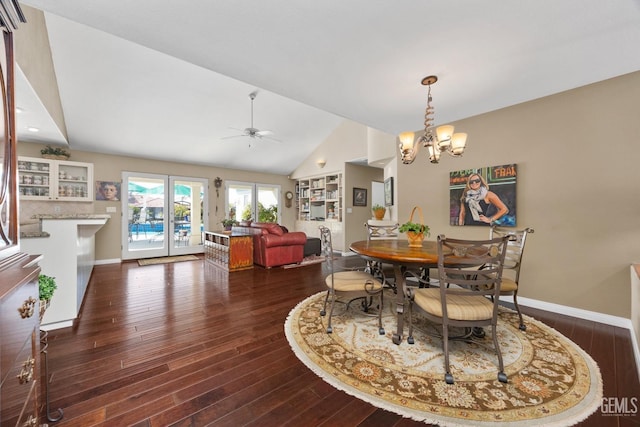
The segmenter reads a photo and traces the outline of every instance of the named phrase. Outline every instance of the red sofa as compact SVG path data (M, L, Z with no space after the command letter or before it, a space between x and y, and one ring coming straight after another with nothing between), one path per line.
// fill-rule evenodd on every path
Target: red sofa
M238 226L234 226L232 231L253 235L254 255L254 264L268 268L301 262L304 257L304 248L307 238L305 232L289 232L286 228L274 223L255 223L243 222Z

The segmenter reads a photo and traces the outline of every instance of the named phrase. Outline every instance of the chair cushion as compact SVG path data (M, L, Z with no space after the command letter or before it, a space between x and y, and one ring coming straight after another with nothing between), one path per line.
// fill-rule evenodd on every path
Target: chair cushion
M515 291L519 288L517 284L514 280L504 277L503 276L500 288L501 293L510 293Z
M364 291L366 282L369 281L373 283L373 287L367 287L368 290L373 291L377 291L382 289L382 283L368 273L361 271L341 271L333 274L334 278L334 290L342 292ZM331 275L328 275L325 280L327 287L331 288Z
M480 295L471 295L471 291L469 296L465 295L447 295L447 307L448 317L453 320L465 320L470 321L491 319L493 314L493 303L485 297ZM414 303L430 314L439 317L443 317L439 288L415 289Z

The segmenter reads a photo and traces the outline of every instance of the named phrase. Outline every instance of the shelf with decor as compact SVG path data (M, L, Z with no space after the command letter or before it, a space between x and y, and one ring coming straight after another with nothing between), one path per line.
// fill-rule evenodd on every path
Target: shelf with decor
M310 180L308 179L298 180L297 190L298 189L297 199L298 215L299 220L310 220Z
M18 175L19 197L23 200L45 200L68 201L93 201L93 164L63 160L59 160L23 157L18 157Z
M342 173L332 174L302 179L298 180L297 184L298 192L298 220L303 221L342 221L343 212L342 211Z

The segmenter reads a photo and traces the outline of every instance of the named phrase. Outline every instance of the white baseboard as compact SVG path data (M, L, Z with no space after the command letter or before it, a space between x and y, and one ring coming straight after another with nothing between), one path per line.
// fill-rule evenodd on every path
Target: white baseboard
M577 308L523 297L518 297L518 303L519 305L562 314L569 316L596 322L627 329L630 331L631 340L638 374L640 377L640 345L637 340L632 321L630 319ZM512 302L513 298L509 296L501 296L500 300L507 302Z
M121 263L122 261L122 260L118 258L119 259L111 259L95 260L94 265L103 265L108 264Z
M343 251L342 253L341 251L341 256L345 257L350 256L354 256L357 254L351 251Z

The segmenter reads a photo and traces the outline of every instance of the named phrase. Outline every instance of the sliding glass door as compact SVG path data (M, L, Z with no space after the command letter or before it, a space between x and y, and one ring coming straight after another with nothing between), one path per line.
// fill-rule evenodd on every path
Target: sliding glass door
M123 172L123 195L127 190L127 196L122 198L122 230L122 259L136 259L203 252L202 232L208 217L208 179L128 172Z

